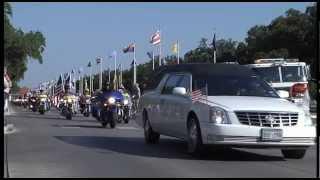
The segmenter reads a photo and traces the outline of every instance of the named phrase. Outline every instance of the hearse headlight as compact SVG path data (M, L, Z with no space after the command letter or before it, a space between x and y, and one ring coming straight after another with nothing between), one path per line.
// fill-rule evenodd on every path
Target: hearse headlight
M304 112L305 116L304 119L305 117L304 125L307 126L314 126L314 124L312 120L310 112Z
M228 118L227 112L223 109L219 107L211 107L210 110L210 114L209 121L210 123L223 124L230 124L230 122Z

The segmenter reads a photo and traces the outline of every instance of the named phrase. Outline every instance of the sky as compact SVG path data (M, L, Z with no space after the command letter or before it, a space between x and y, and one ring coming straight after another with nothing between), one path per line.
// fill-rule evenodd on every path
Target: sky
M28 69L24 75L24 79L19 82L19 86L37 87L40 82L58 79L59 75L75 69L83 68L85 74L90 73L87 65L90 60L94 64L91 72L98 72L99 68L94 62L97 56L103 57L103 69L114 68L114 60L107 57L114 51L117 51L117 62L122 64L125 69L129 68L133 58L133 53L123 54L122 49L132 42L136 42L136 59L138 64L148 61L146 52L154 50L158 54L158 50L149 43L150 37L156 30L161 29L162 56L172 55L171 48L174 42L178 40L180 44L180 55L184 55L188 51L197 47L201 38L207 38L211 43L214 33L216 33L216 39L232 39L238 41L244 41L248 30L255 25L267 25L275 18L284 14L288 9L293 8L304 12L310 2L270 2L262 3L226 2L222 3L210 2L193 3L147 2L134 3L124 2L120 3L102 2L91 3L67 2L16 2L11 3L13 14L11 21L14 26L21 29L25 32L32 31L41 31L46 39L46 46L43 56L43 64L31 59L28 62Z

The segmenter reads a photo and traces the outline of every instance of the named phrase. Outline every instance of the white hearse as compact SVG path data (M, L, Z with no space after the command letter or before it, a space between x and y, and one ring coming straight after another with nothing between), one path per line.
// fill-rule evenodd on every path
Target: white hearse
M279 91L277 92L264 81L259 78L250 68L244 66L231 64L181 64L162 67L154 78L156 84L155 88L143 94L140 100L136 121L140 125L144 128L145 140L147 144L159 143L160 134L185 139L188 143L188 152L195 155L202 151L204 145L217 145L250 148L250 147L267 148L280 148L285 158L303 158L308 147L315 145L316 129L310 118L310 114L306 113L294 103L280 97L278 94L282 95L287 93Z

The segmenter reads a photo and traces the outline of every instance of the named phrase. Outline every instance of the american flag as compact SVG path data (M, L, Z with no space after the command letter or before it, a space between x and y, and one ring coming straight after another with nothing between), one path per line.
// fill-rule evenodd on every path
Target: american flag
M158 30L157 32L152 35L150 39L150 43L153 43L151 44L156 45L160 43L161 42L160 31Z
M197 89L191 92L191 96L192 102L194 102L198 101L202 98L204 97L205 99L207 95L206 91L207 93L207 89L206 87L202 87L204 88Z
M62 92L63 94L63 88L62 75L60 75L59 79L55 87L55 95L57 96L61 94Z

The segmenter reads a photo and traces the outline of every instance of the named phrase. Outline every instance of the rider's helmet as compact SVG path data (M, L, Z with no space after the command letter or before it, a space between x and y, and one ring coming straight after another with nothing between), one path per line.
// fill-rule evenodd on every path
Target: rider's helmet
M111 90L110 83L108 82L106 82L105 85L102 90L104 91L108 91Z

